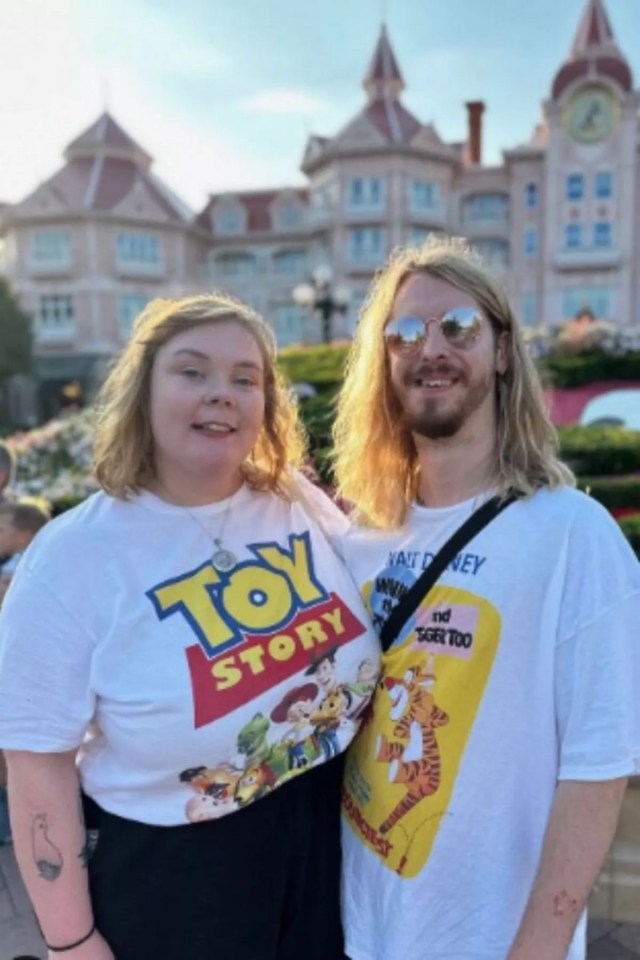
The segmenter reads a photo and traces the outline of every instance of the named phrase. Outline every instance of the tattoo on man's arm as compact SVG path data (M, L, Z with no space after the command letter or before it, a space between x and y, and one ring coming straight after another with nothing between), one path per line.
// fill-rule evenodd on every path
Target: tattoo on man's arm
M61 874L64 863L61 851L51 840L48 834L49 825L46 813L40 813L34 817L31 829L33 859L40 877L51 882L55 881Z

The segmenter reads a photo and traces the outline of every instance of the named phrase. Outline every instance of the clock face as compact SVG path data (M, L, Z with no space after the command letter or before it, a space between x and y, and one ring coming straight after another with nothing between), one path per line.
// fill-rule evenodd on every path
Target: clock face
M604 87L592 85L577 92L569 102L565 112L565 125L572 138L580 142L589 143L595 143L603 140L610 136L614 129L618 119L618 105L613 95Z

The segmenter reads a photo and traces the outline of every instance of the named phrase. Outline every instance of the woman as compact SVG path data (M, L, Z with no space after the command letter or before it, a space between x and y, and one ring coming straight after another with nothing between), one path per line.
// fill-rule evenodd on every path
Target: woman
M151 302L103 388L96 440L96 474L103 490L49 525L26 554L0 618L0 745L7 749L16 853L52 958L64 952L68 960L183 960L207 955L255 960L343 957L338 904L339 756L355 733L361 702L351 694L362 661L379 656L356 590L331 551L324 530L339 531L345 522L322 494L288 468L303 452L295 412L275 368L273 337L261 318L228 297L204 296ZM80 803L80 786L101 810L98 847L89 861ZM314 672L322 656L332 663L331 683L319 684Z

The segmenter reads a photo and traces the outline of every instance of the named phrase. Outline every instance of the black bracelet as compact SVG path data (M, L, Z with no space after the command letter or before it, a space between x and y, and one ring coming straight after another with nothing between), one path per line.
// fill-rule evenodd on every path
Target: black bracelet
M50 952L65 952L73 949L81 945L90 939L90 938L94 933L96 929L96 924L94 922L89 932L82 938L72 943L62 946L53 946L45 941L45 945Z

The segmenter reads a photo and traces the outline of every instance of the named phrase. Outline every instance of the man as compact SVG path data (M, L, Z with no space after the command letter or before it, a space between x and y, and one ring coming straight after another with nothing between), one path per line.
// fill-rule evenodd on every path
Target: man
M388 650L369 718L348 760L344 794L344 914L348 957L356 960L580 960L585 956L584 907L612 839L628 775L640 771L640 567L615 523L599 505L571 488L574 478L556 456L556 438L543 407L538 380L505 293L462 242L440 240L419 250L398 251L378 279L356 335L335 425L338 489L369 529L347 535L344 554L379 625L452 534L493 494L516 493L517 498L458 553Z

